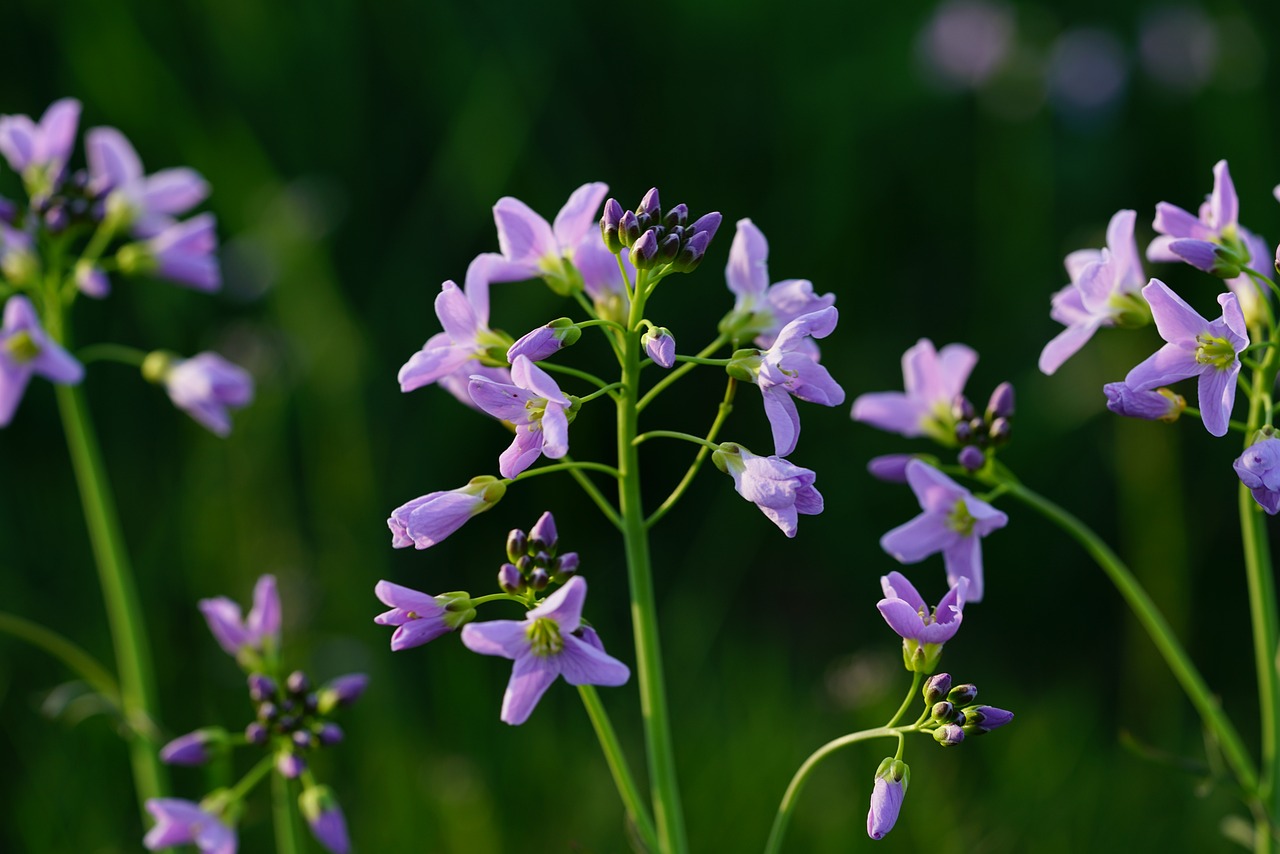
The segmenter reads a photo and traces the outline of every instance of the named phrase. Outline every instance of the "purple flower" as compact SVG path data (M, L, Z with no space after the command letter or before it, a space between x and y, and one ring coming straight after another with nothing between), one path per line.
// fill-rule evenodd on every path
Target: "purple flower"
M523 355L531 361L539 361L547 358L560 350L577 342L581 335L581 330L570 318L562 317L548 323L526 334L512 344L507 351L507 360L512 363L517 356Z
M253 379L248 372L213 352L203 352L189 359L171 361L163 368L162 380L172 402L217 436L226 437L231 431L230 409L238 409L246 406L252 401L254 393Z
M881 481L893 483L906 483L906 467L916 456L908 454L891 454L874 457L867 462L867 470L874 477Z
M524 621L497 621L467 624L462 631L462 641L469 649L480 654L501 656L515 661L501 711L501 720L511 725L519 725L526 721L541 697L557 676L563 676L569 684L617 686L626 682L631 672L626 665L607 654L595 644L576 635L581 626L581 612L587 590L586 580L576 576L528 613Z
M456 628L474 616L474 608L460 608L452 612L446 609L453 603L463 600L470 604L466 594L446 594L436 597L380 579L375 588L376 597L393 609L374 617L375 624L397 627L391 638L391 650L397 651L425 644Z
M109 295L111 289L110 280L105 271L95 265L81 261L77 263L74 272L74 280L80 293L95 299L103 299Z
M574 290L578 251L587 244L603 244L596 234L597 214L608 189L607 185L599 182L583 185L575 190L557 216L553 225L522 202L512 197L504 197L497 202L493 209L503 264L495 267L492 281L512 281L540 277L557 293L568 294ZM565 260L573 264L574 270L566 267Z
M1225 160L1221 160L1214 166L1214 185L1212 193L1200 207L1196 216L1177 206L1164 202L1158 203L1153 227L1159 234L1148 246L1147 253L1149 260L1159 262L1176 262L1185 259L1185 254L1194 254L1194 247L1183 243L1181 255L1172 245L1179 240L1222 245L1234 248L1239 245L1238 198Z
M967 590L961 593L968 602L980 602L984 591L980 539L1006 525L1007 516L974 496L934 467L914 459L906 468L907 479L924 513L883 535L880 544L886 552L904 564L916 563L937 552L943 553L949 585L956 587L962 579L968 579Z
M1238 459L1234 461L1233 466L1242 483L1250 490L1256 502L1270 515L1276 515L1280 510L1280 438L1267 438L1249 446Z
M317 708L321 715L327 715L337 708L351 705L360 697L367 688L369 677L362 673L352 673L337 677L329 681L317 691Z
M218 290L221 285L220 267L215 253L217 248L216 219L212 213L203 213L184 221L174 223L141 243L128 244L119 250L117 258L121 271L127 274L152 273L163 279L209 293Z
M482 257L474 260L469 268L465 292L452 281L445 281L435 301L435 312L445 331L432 337L400 369L398 378L402 392L408 392L436 382L465 370L468 377L481 366L480 359L489 355L491 347L501 353L510 345L510 339L505 339L488 329L489 314L487 264ZM490 365L503 360L499 355L496 360L490 358Z
M300 809L307 821L313 835L319 843L334 854L347 854L350 850L350 842L343 812L328 786L313 786L304 790L299 799Z
M720 330L740 341L753 339L759 347L771 347L784 326L796 318L834 306L835 294L815 295L811 281L795 279L770 284L767 266L768 244L763 234L749 218L738 221L725 273L727 285L736 297L734 309L721 321Z
M1219 294L1218 301L1223 309L1223 317L1211 322L1206 320L1159 280L1153 279L1142 291L1151 307L1158 332L1167 343L1162 348L1129 371L1123 382L1135 391L1148 391L1182 379L1199 376L1199 406L1205 427L1212 435L1221 436L1226 434L1235 396L1237 377L1240 370L1239 354L1249 343L1248 331L1237 298L1231 293Z
M910 772L905 762L891 758L887 758L882 761L876 773L867 821L867 833L873 839L881 839L892 829L898 817L906 790L909 784Z
M255 586L252 607L246 619L242 619L240 606L228 598L222 597L200 600L198 606L205 617L211 632L219 644L228 654L238 657L247 650L262 652L265 648L278 649L280 642L281 606L274 576L268 574L260 577Z
M797 466L778 456L759 457L742 446L732 443L723 443L712 455L713 461L718 468L732 476L737 493L754 504L791 539L797 534L798 514L817 515L823 511L823 498L813 485L816 476L813 471Z
M558 544L558 533L553 514L549 511L544 511L529 532L527 540L528 549L530 554L542 551L554 552Z
M1136 391L1121 381L1105 384L1103 390L1107 400L1107 407L1110 411L1123 416L1148 420L1158 420L1170 423L1177 421L1185 407L1185 399L1167 388L1143 391Z
M211 748L221 748L226 742L226 732L219 728L203 728L173 739L161 748L159 756L163 763L177 765L201 765L208 761L213 755Z
M968 735L984 734L998 728L1005 726L1013 720L1014 716L1012 712L995 707L981 705L962 709L965 716L964 732Z
M1051 318L1067 327L1045 346L1039 360L1040 371L1051 375L1089 340L1098 328L1146 317L1148 312L1140 293L1145 280L1134 236L1135 211L1122 210L1113 215L1107 230L1107 247L1101 250L1079 250L1068 255L1065 263L1071 282L1052 297Z
M568 412L570 403L550 376L524 356L517 356L511 370L513 384L496 382L481 376L471 377L470 395L478 407L495 418L512 423L516 428L514 441L499 457L499 470L504 477L512 478L525 470L542 455L558 460L568 452Z
M63 98L50 105L43 114L38 124L26 115L12 115L0 116L0 150L14 171L20 174L32 195L46 195L52 191L61 178L73 148L81 107L80 101L70 98Z
M585 292L593 301L597 314L604 318L622 322L626 320L629 303L619 260L626 271L627 281L634 283L636 279L636 270L630 260L629 251L624 248L616 255L609 252L602 242L589 239L581 243L573 257L573 264L581 276Z
M660 367L669 369L675 364L675 342L670 330L664 327L651 327L643 336L642 341L647 355Z
M86 132L85 145L89 174L89 191L98 196L105 195L108 215L120 217L121 225L130 225L133 235L140 237L152 237L173 226L176 221L174 217L186 213L209 195L209 184L195 171L188 168L170 168L146 177L138 153L120 131L110 127L97 127Z
M955 445L954 429L955 419L951 412L953 402L963 391L964 385L978 358L976 352L962 344L946 345L939 353L928 339L921 340L905 352L902 359L905 392L879 392L860 395L854 402L851 415L853 419L909 438L927 435L946 445Z
M152 851L182 845L193 844L202 852L209 854L235 854L237 847L237 838L234 830L225 824L217 817L191 801L168 798L151 798L144 804L157 823L146 835L143 841L146 848Z
M387 522L393 534L393 548L404 548L412 545L419 549L425 549L442 541L475 515L489 509L503 497L507 486L493 476L481 476L472 479L463 487L447 491L438 491L417 498L395 509Z
M885 598L876 605L886 622L903 640L904 661L908 670L929 674L935 669L944 644L952 638L960 625L968 579L961 578L960 583L950 589L932 612L909 581L900 573L892 572L881 579Z
M32 303L24 296L17 295L9 298L5 304L3 322L0 328L0 427L8 425L12 419L32 375L37 374L53 382L64 384L77 384L83 379L84 367L44 331Z

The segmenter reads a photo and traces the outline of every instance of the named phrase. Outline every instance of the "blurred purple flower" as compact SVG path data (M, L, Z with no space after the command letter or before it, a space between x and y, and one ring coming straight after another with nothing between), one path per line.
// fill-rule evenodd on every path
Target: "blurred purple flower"
M917 344L907 350L902 357L905 392L866 393L855 399L851 414L852 418L883 430L898 433L908 438L927 435L947 445L955 445L954 418L951 413L953 401L960 395L978 357L975 351L963 344L946 345L939 353L929 339L920 339Z
M144 804L157 823L146 835L143 841L146 849L153 851L180 845L193 844L204 854L235 854L237 847L237 838L234 830L192 801L168 798L151 798Z
M226 738L224 730L212 728L204 728L180 736L166 743L161 749L159 754L161 761L167 764L188 766L201 765L208 761L212 756L211 746L223 744Z
M557 676L563 676L569 684L617 686L625 683L631 673L626 665L605 653L596 645L575 635L581 625L581 613L587 590L586 580L576 576L527 614L524 621L497 621L467 624L462 631L462 641L471 651L515 660L513 671L504 698L500 719L511 725L519 725L526 721L541 697Z
M83 378L84 370L82 365L46 333L32 304L24 295L14 295L5 302L3 324L0 328L0 427L8 425L13 417L33 374L42 376L51 381L62 384L78 384Z
M265 648L278 649L280 642L281 616L281 605L274 576L268 574L260 577L254 586L253 605L246 619L242 619L240 606L226 596L200 600L198 607L205 617L211 632L219 644L228 654L237 657L247 650L262 652Z
M209 195L209 185L196 171L186 167L166 169L149 176L145 175L137 152L121 132L113 127L97 127L86 132L85 145L89 174L89 191L98 196L106 196L107 213L121 218L121 224L129 226L135 237L152 237L172 227L176 222L175 217L184 214L204 200Z
M312 786L305 789L299 799L300 809L307 821L313 835L318 842L333 854L348 854L351 847L345 819L340 806L328 786Z
M821 514L824 506L822 496L813 485L816 476L813 471L797 466L778 456L759 457L742 446L732 443L724 443L711 455L715 465L733 478L735 489L740 496L753 503L790 538L797 534L798 514L811 515Z
M217 291L221 286L221 275L217 255L216 219L212 213L203 213L184 221L176 222L143 242L125 245L116 255L121 271L127 274L152 273L160 278L204 292Z
M738 342L753 339L760 348L771 347L784 326L797 318L831 307L835 301L835 294L815 295L811 281L795 279L770 284L767 266L768 244L763 234L749 218L738 221L725 272L727 285L736 297L734 309L721 321L720 330ZM804 345L816 358L817 348L809 341Z
M1015 28L1012 12L1005 4L975 0L950 0L939 5L917 39L917 52L941 83L964 88L979 88L1006 62L1014 42Z
M73 149L81 108L80 102L72 98L63 98L52 103L43 114L38 124L26 115L0 115L0 151L14 171L20 174L31 195L48 195L61 179Z
M415 499L395 509L387 522L393 534L393 548L404 548L411 545L420 550L434 545L446 538L474 516L489 509L503 497L507 487L493 476L481 476L472 479L467 485L453 490L433 492Z
M867 462L867 470L872 476L881 481L893 483L906 483L906 468L908 463L917 457L909 454L891 454L874 457Z
M516 428L515 439L499 459L499 470L504 477L512 478L525 470L542 455L558 460L568 452L568 411L570 403L550 376L524 356L517 356L512 366L512 384L499 383L480 376L471 377L470 394L478 407L495 418L512 423Z
M232 426L228 410L245 407L252 401L254 394L254 381L247 371L213 352L203 352L189 359L176 361L169 366L163 379L167 393L174 404L216 435L223 437L229 435Z
M1233 467L1242 483L1250 490L1256 502L1270 515L1280 514L1280 438L1267 438L1249 446L1238 459L1234 460Z

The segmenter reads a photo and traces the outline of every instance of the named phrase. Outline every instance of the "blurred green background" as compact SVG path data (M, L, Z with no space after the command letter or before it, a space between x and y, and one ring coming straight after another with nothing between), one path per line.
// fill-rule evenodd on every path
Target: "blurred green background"
M1251 742L1257 722L1235 499L1235 440L1216 442L1194 421L1173 428L1107 417L1099 389L1156 347L1155 331L1103 333L1051 379L1034 368L1040 348L1059 328L1046 314L1068 250L1098 246L1113 211L1136 207L1143 244L1156 201L1196 206L1220 157L1231 161L1245 225L1274 241L1280 234L1274 118L1276 6L1264 3L920 3L844 9L813 1L669 3L179 2L7 3L0 112L37 114L60 95L84 101L83 127L110 123L132 138L149 169L189 163L211 180L227 287L213 298L154 282L121 283L110 300L79 307L79 338L184 351L214 348L253 371L259 395L225 442L208 435L126 368L94 364L87 383L147 608L168 734L250 719L241 674L209 637L195 600L225 594L245 603L259 573L277 574L285 597L286 656L319 679L358 669L374 677L366 697L342 718L348 740L315 762L343 804L358 851L624 851L621 811L575 692L557 685L521 729L497 721L508 664L468 654L453 638L392 656L371 588L380 577L425 590L492 591L506 533L551 508L593 587L588 612L613 653L632 664L621 545L570 480L542 479L511 489L502 504L429 552L392 551L384 517L400 502L493 471L506 434L435 387L401 395L396 370L438 328L431 301L477 252L497 250L490 205L512 194L550 218L578 184L603 179L626 206L656 183L665 202L723 211L726 222L702 269L663 288L649 313L693 352L732 303L721 273L736 219L750 216L770 239L772 280L802 277L837 295L842 324L823 346L824 362L849 393L901 388L899 354L919 338L970 343L983 355L968 388L978 405L1000 380L1019 390L1015 440L1001 457L1030 484L1080 513L1130 560ZM918 512L908 488L874 482L863 468L870 455L926 447L850 423L847 408L802 407L803 433L793 461L816 470L827 508L789 542L709 466L653 544L680 771L694 851L758 851L791 771L827 738L884 722L907 686L897 641L875 611L880 576L898 566L877 547L879 535ZM1225 790L1125 749L1126 740L1203 763L1206 749L1189 705L1100 572L1065 536L1016 505L1008 528L986 540L988 591L946 653L943 667L1019 717L1000 734L944 752L922 737L907 745L913 783L887 851L1223 850L1220 819L1243 812ZM0 637L0 851L139 851L141 834L123 749L106 717L51 712L50 693L72 677L44 654ZM41 621L109 661L111 646L51 390L38 380L0 442L0 608ZM872 775L890 742L839 753L810 780L792 826L788 851L845 851L863 846ZM493 324L517 335L571 309L538 283L495 286ZM710 369L681 382L646 424L704 431L724 381ZM601 692L638 772L643 766L635 685ZM769 436L754 390L744 389L724 437L762 450ZM571 430L576 457L610 459L609 416L587 413ZM684 470L684 446L645 446L652 501ZM261 790L241 820L242 851L270 851L268 796ZM1151 269L1207 313L1215 287L1188 269ZM940 558L906 570L931 602L945 589ZM201 770L175 770L175 795L198 799L208 783Z

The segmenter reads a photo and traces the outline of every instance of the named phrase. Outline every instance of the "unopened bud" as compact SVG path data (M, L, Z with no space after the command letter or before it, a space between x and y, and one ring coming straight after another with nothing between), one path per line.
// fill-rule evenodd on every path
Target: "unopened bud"
M952 403L952 415L955 420L960 421L970 421L975 417L976 411L972 403L962 394L955 397Z
M498 574L498 583L501 589L510 594L515 594L521 591L524 585L524 578L516 566L510 563L504 563L501 567Z
M611 198L606 201L600 224L602 238L606 247L611 253L616 254L624 247L620 235L620 225L623 214L623 209L616 199Z
M369 683L367 674L356 673L338 677L332 680L318 691L318 709L321 714L327 715L337 707L351 705L363 692Z
M677 227L682 227L686 224L688 217L688 208L684 203L680 203L669 210L663 218L663 225L670 229Z
M698 232L689 237L686 230L686 238L677 256L671 263L672 269L677 272L687 273L697 268L705 254L712 235L708 232Z
M310 683L308 678L304 672L298 670L291 673L286 680L286 687L289 693L295 695L302 695L307 693L310 688Z
M953 720L955 712L955 706L950 702L944 700L933 703L930 714L932 719L939 721L949 721Z
M661 216L659 193L656 187L649 190L645 195L636 210L636 215L648 215L653 223L660 220Z
M547 586L551 579L550 575L547 570L541 567L537 567L529 573L529 584L534 590L541 591Z
M661 239L658 245L658 256L663 259L669 262L674 260L680 251L682 242L679 236L675 234L668 234Z
M274 698L277 692L276 683L269 677L260 673L252 673L248 678L249 694L252 701L259 703Z
M992 443L999 444L1007 442L1011 435L1012 424L1008 418L1002 417L997 417L991 424L988 434Z
M664 327L650 327L642 338L642 343L648 356L659 366L670 369L675 363L675 342L670 330Z
M619 223L619 239L623 246L630 247L639 239L643 230L635 213L631 211L625 211L622 216Z
M722 220L722 215L718 212L711 212L704 215L697 220L687 229L686 234L691 233L695 235L701 234L705 234L707 244L714 236ZM703 248L705 252L705 244Z
M959 744L964 740L965 734L964 730L959 726L955 724L944 724L933 731L933 738L940 744L944 746L953 746Z
M255 721L248 724L245 729L245 738L250 744L261 745L266 743L268 736L268 730L260 723Z
M968 471L972 472L982 468L985 463L985 455L981 449L973 445L967 445L958 453L958 463Z
M579 566L579 555L575 552L569 552L556 558L554 562L554 570L558 578L566 579L576 574Z
M508 533L506 545L506 552L508 559L514 563L521 557L527 554L528 546L528 539L526 533L518 529L514 529Z
M642 270L651 268L656 264L658 253L658 246L655 232L650 228L637 240L631 248L630 259L635 267Z
M531 530L529 536L529 548L534 551L548 551L553 554L558 544L558 534L553 515L547 510L539 518Z
M1011 418L1015 410L1015 397L1013 385L1008 382L1002 382L994 390L989 400L986 411L986 417L990 420L998 418Z
M964 706L972 703L976 697L978 692L977 687L971 683L966 683L953 687L948 693L948 700L959 706Z
M948 673L938 673L928 678L925 682L923 688L923 696L926 704L932 705L942 700L951 689L952 679Z

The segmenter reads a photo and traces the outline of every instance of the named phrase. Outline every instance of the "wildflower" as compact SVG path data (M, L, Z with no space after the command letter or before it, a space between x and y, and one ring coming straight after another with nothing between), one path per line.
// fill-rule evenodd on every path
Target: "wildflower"
M913 459L906 467L907 479L923 510L919 516L885 534L880 542L882 548L901 563L915 563L939 551L943 553L949 585L956 587L963 578L968 579L967 590L962 594L967 601L980 602L984 592L980 539L1006 525L1007 516L973 495L941 472L925 463Z
M585 292L592 300L597 314L603 318L621 322L626 321L629 304L622 270L626 272L626 281L634 283L636 279L636 270L630 259L630 252L622 248L617 255L611 253L603 243L593 240L584 240L574 255L573 263L581 277Z
M524 621L497 621L467 624L462 631L462 641L469 649L480 654L502 656L515 662L502 705L501 720L511 725L519 725L526 721L541 697L556 677L562 675L569 684L617 686L626 682L630 674L627 666L604 652L600 647L576 634L581 627L581 612L587 590L586 579L577 575L527 614Z
M912 584L900 573L892 572L881 579L885 598L876 605L887 623L903 640L904 660L908 670L929 674L935 669L943 645L953 637L961 624L965 593L968 586L968 579L963 577L948 592L932 612Z
M425 549L443 540L475 515L489 509L504 496L506 488L502 482L491 476L482 476L471 479L466 486L452 490L434 492L415 499L395 509L387 522L393 534L393 548L403 548L412 545L419 549Z
M1006 710L984 705L967 707L962 710L965 721L963 728L965 735L981 735L1006 725L1013 720L1014 714Z
M163 230L141 242L127 244L119 250L116 257L121 271L128 275L141 274L153 274L161 278L205 292L212 292L221 288L221 275L217 258L216 219L212 213L203 213L184 221L171 224Z
M63 98L50 105L43 114L38 124L25 115L8 115L0 117L0 150L13 170L21 175L31 196L46 196L54 190L61 179L73 148L81 107L80 101L72 98Z
M471 377L470 395L478 407L495 418L512 423L516 428L515 439L499 459L499 470L504 477L511 478L528 468L538 457L545 454L548 458L559 459L568 452L568 413L570 402L548 374L521 354L512 364L512 384L498 383L481 376Z
M740 341L754 339L759 347L771 347L782 328L796 318L834 306L835 294L815 295L811 281L796 279L786 280L770 285L767 266L768 242L760 230L749 218L738 221L725 272L727 285L736 297L734 308L720 323L721 331Z
M9 298L5 304L3 322L0 328L0 427L5 426L11 421L32 375L38 374L53 382L64 384L77 384L83 379L84 367L49 336L42 327L32 303L24 296L16 295Z
M540 277L556 292L563 295L571 293L582 281L577 274L575 256L583 245L599 242L595 234L596 215L608 190L607 185L599 182L585 184L575 190L557 216L553 226L523 202L511 197L502 197L493 208L502 258L506 262L495 281L508 281Z
M299 797L299 807L307 821L313 835L318 842L334 854L347 854L350 850L350 842L345 819L339 804L327 786L310 786Z
M881 839L892 829L898 817L906 790L909 784L910 772L906 763L891 757L883 760L876 772L867 823L867 833L873 839Z
M1276 515L1280 510L1280 439L1268 437L1249 446L1239 458L1233 462L1233 466L1242 483L1250 490L1256 502L1270 515Z
M906 465L917 457L907 454L891 454L874 457L867 462L867 470L874 477L881 481L895 483L906 483Z
M445 331L432 337L400 369L398 378L402 392L407 392L429 385L463 369L472 372L481 365L480 359L488 357L491 365L505 363L505 352L511 341L488 329L488 281L479 269L473 274L469 268L467 290L459 289L453 281L445 281L435 301L435 312ZM478 284L473 289L472 280ZM477 296L482 291L483 299Z
M506 360L513 362L517 356L524 355L531 361L539 361L547 358L562 349L575 343L581 337L581 330L570 318L562 317L535 329L518 339L507 349Z
M1177 206L1164 202L1158 203L1153 227L1158 233L1147 248L1148 260L1159 262L1174 262L1185 259L1185 254L1195 254L1196 247L1190 241L1209 244L1222 246L1240 256L1240 228L1238 220L1239 204L1226 160L1220 160L1214 167L1214 186L1212 192L1200 207L1197 216ZM1188 241L1175 248L1178 241Z
M129 226L135 236L145 238L157 235L176 224L175 217L192 209L209 195L209 185L196 171L186 167L166 169L149 176L145 175L138 153L120 131L110 127L98 127L88 131L84 140L89 174L89 190L96 196L105 196L108 216L116 217L120 226Z
M921 340L905 352L902 359L905 392L879 392L860 395L854 402L851 414L853 419L909 438L927 435L949 447L956 443L954 429L956 420L952 412L952 403L963 391L964 385L978 358L976 352L963 344L950 344L937 351L928 339Z
M369 678L365 673L353 673L336 677L317 690L317 709L321 715L327 715L335 709L351 705L361 696L367 687Z
M1170 423L1177 421L1185 407L1185 398L1164 387L1153 390L1136 391L1123 382L1113 382L1105 385L1103 391L1107 399L1107 409L1119 415L1147 420L1158 420Z
M193 844L204 854L235 854L238 845L235 831L210 812L191 801L169 798L151 798L144 805L158 823L144 837L144 844L147 849L153 851L180 845Z
M204 352L188 359L175 359L171 353L156 351L148 355L143 365L143 376L153 382L163 383L174 405L186 412L200 424L221 438L230 434L231 426L229 410L245 407L252 401L254 393L253 379L248 372L213 352Z
M732 377L756 383L762 393L766 414L770 423L777 455L785 455L794 451L800 430L799 415L792 397L829 406L840 405L844 400L844 391L804 347L810 337L823 338L834 330L839 314L833 306L802 316L787 323L768 350L738 350L726 368Z
M817 515L823 511L823 498L813 485L816 476L813 471L797 466L778 456L759 457L742 446L732 443L722 443L712 455L712 460L718 468L732 476L737 493L754 504L790 538L797 534L798 514Z
M643 345L648 356L658 365L663 368L672 368L675 362L675 342L670 330L665 327L651 327L642 338Z
M229 654L238 658L248 650L262 652L267 649L278 649L280 643L281 605L274 576L268 574L260 577L256 583L253 596L253 605L246 619L242 619L240 606L228 598L222 597L200 600L198 607L205 617L211 632L219 644Z
M397 651L425 644L458 627L473 617L475 613L466 594L446 594L436 597L380 579L375 588L376 597L393 609L375 617L374 623L397 627L391 638L391 650Z
M160 759L167 764L182 765L202 765L213 757L213 751L225 746L227 739L226 732L220 728L203 728L173 739L161 748Z
M1122 210L1113 215L1107 230L1107 247L1101 250L1078 250L1067 256L1065 263L1071 282L1052 297L1051 318L1067 327L1043 348L1039 362L1040 371L1050 376L1089 340L1099 327L1142 323L1150 315L1140 293L1145 280L1134 236L1135 211Z
M1151 306L1157 329L1167 343L1154 354L1129 371L1123 382L1134 391L1145 391L1193 376L1199 376L1199 406L1206 429L1214 436L1225 436L1233 406L1240 365L1239 354L1249 343L1248 331L1237 298L1231 293L1219 294L1218 301L1223 309L1223 317L1211 322L1204 319L1162 282L1154 278L1142 291Z

